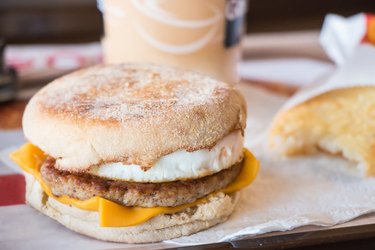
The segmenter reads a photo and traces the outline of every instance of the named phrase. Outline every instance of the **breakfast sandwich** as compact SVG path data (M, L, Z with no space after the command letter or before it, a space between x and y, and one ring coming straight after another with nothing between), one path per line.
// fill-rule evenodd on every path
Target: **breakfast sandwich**
M164 66L133 64L103 65L81 70L55 80L39 91L29 102L23 115L23 129L28 142L12 154L11 158L23 169L26 179L26 200L29 205L74 231L96 238L109 241L134 243L155 242L191 234L223 222L229 218L239 199L239 191L255 179L258 169L258 161L244 146L244 131L246 124L246 109L245 100L233 86L199 74Z

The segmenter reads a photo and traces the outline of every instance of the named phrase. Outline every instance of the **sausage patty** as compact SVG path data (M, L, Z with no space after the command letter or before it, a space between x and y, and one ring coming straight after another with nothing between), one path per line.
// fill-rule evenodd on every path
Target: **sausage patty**
M177 206L183 204L190 203L213 192L223 188L235 180L242 168L242 161L225 170L219 172L212 175L203 177L198 179L159 183L142 183L113 180L88 174L77 174L59 170L54 167L56 161L52 158L47 158L40 170L43 179L51 188L53 194L57 196L66 195L81 200L85 200L95 196L99 196L127 206L151 207L164 206Z

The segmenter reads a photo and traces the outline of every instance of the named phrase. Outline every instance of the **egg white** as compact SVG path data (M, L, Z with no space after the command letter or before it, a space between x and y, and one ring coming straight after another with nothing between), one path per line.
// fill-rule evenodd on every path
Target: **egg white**
M162 157L147 171L143 171L140 166L134 164L128 165L121 163L109 163L98 166L90 170L91 174L111 179L138 182L151 182L155 183L199 178L216 173L222 170L229 168L241 159L243 154L243 137L240 131L235 131L223 138L211 149L205 149L189 152L182 150L177 151Z

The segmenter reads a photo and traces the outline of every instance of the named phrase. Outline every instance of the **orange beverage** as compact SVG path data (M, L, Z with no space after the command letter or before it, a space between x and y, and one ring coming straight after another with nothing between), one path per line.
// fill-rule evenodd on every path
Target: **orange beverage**
M131 62L142 62L172 65L201 72L227 82L234 83L238 81L237 70L237 64L240 58L240 48L239 43L242 30L242 22L246 9L246 0L240 0L117 0L103 0L100 4L104 14L105 36L103 40L104 54L104 60L108 63Z

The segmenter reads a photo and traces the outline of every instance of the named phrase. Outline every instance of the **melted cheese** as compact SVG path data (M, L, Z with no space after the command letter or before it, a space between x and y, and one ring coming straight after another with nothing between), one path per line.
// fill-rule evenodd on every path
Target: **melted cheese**
M19 149L11 154L11 159L17 163L24 171L34 176L40 184L45 193L50 197L64 204L73 206L84 210L97 211L99 215L99 224L103 227L124 227L137 225L143 223L160 214L175 213L190 207L207 202L209 196L196 200L195 202L174 207L156 207L152 208L132 207L121 205L101 197L94 197L83 201L65 196L55 196L48 185L43 180L40 173L40 168L46 157L43 151L31 144L25 144ZM241 172L234 182L217 192L232 193L241 189L249 185L255 178L258 172L259 167L259 163L255 157L246 149L244 151L244 163Z

